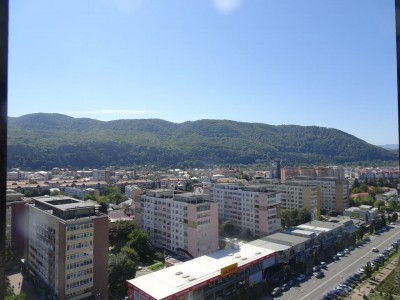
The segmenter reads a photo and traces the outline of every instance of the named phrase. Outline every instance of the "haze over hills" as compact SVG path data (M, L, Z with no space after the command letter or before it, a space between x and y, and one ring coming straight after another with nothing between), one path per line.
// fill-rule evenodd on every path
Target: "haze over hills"
M314 126L281 125L277 126L258 123L248 123L225 120L202 120L178 124L158 119L119 120L106 122L85 118L75 118L60 114L37 113L18 117L8 117L8 168L16 167L26 169L50 169L54 167L85 168L83 167L100 168L112 165L117 166L154 165L158 167L202 167L217 164L243 164L268 163L274 159L285 159L289 165L308 164L338 164L368 162L398 162L398 154L370 144L340 130Z

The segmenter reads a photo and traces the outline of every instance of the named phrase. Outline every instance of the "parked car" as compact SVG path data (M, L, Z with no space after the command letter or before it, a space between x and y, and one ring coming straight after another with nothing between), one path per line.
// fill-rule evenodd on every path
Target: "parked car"
M314 266L313 268L313 272L316 272L320 270L320 266Z
M283 284L281 287L282 290L285 291L289 290L290 288L289 284Z
M335 255L334 254L332 258L335 262L335 260L339 260L339 256Z
M343 252L345 254L349 254L350 253L349 249L344 249Z
M328 265L324 262L320 262L320 267L322 268L326 268L327 266Z
M276 287L276 289L275 287L271 293L272 296L275 297L280 296L282 293L282 289L280 287Z
M337 253L337 256L342 257L345 255L344 253L340 251L340 252Z
M373 247L372 250L372 252L379 252L379 250L375 247Z
M305 280L306 276L303 274L299 274L296 278L297 281L301 282Z
M317 278L323 278L324 277L324 273L321 271L316 271L318 272L314 272L313 275Z

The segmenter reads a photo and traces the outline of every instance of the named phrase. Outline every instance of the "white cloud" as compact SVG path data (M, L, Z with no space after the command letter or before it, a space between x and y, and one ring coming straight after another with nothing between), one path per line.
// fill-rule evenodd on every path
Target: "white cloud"
M244 0L213 0L213 3L215 7L220 13L225 14L230 14L236 12L240 7L243 1Z

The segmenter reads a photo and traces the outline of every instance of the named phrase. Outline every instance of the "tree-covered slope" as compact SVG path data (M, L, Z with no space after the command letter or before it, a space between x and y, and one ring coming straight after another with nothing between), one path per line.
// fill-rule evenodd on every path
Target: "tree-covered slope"
M8 119L8 166L28 169L48 169L54 167L74 167L79 168L88 167L99 168L112 165L127 166L150 164L161 167L177 167L194 166L200 167L213 164L250 164L270 161L276 158L287 160L289 164L338 164L365 161L397 161L399 156L384 149L367 143L342 131L314 126L303 126L287 125L275 126L258 123L247 123L224 120L203 120L178 124L156 119L130 120L121 120L105 122L86 118L74 118L59 114L47 114L39 113Z

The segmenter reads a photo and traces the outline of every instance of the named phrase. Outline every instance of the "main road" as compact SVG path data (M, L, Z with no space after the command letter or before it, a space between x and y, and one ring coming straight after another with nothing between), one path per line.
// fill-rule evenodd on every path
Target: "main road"
M309 277L298 286L293 287L288 291L285 292L278 298L284 300L299 300L320 299L328 292L340 284L342 280L353 274L365 265L369 261L375 257L377 253L374 253L370 250L374 247L382 251L390 246L395 241L400 238L400 225L393 225L390 230L384 232L379 235L370 235L371 241L357 247L347 255L339 259L340 260L329 263L326 270L324 270L325 277L318 279L314 277ZM268 295L267 295L261 298L263 300L275 299Z

